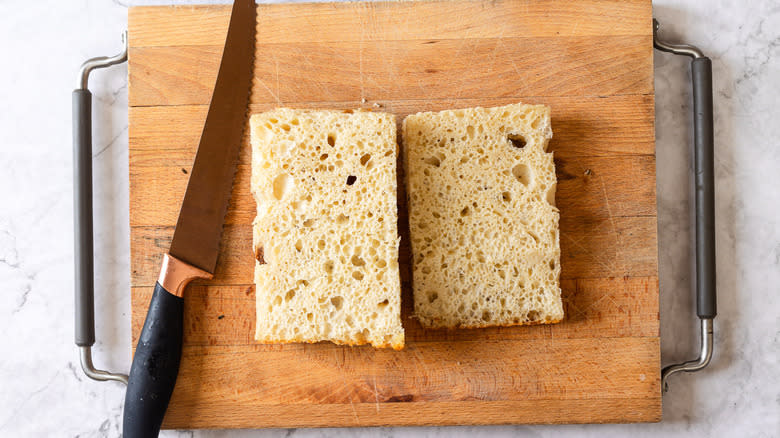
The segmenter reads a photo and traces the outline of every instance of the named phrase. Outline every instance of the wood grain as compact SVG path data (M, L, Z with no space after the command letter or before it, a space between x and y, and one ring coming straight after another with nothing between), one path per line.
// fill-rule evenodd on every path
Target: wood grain
M561 212L562 290L566 316L558 325L461 330L424 330L413 317L404 185L399 186L399 231L401 235L402 318L408 346L400 352L319 344L258 345L253 339L255 320L251 226L254 204L248 189L250 154L245 135L215 279L193 284L186 293L184 350L181 371L164 426L170 428L286 427L660 421L661 410L659 364L657 251L651 9L650 1L584 0L576 3L547 0L453 1L291 4L259 5L255 73L250 112L260 112L281 105L303 108L363 108L394 113L399 121L412 112L524 102L548 104L552 109L554 136L549 149L555 153L558 178L557 202ZM201 131L222 50L229 13L227 6L131 7L129 14L129 129L132 326L134 343L140 331L163 254L167 251Z
M398 5L378 2L349 5L331 3L287 5L283 8L267 5L258 5L257 43L360 41L423 40L477 38L521 37L652 35L651 24L644 20L647 16L647 2L632 0L560 2L556 1L527 1L520 7L506 7L505 0L492 7L485 7L484 1L455 1L403 2ZM224 44L224 33L229 20L229 9L219 6L181 6L173 14L168 7L133 7L128 15L129 43L131 47L210 45L218 46ZM301 31L311 27L313 23L317 24L316 32Z
M656 217L629 217L584 221L580 218L561 216L561 279L584 278L605 278L617 276L657 276L657 226ZM224 230L219 257L223 262L218 263L214 278L208 284L219 285L239 285L252 283L254 266L251 225L227 225ZM173 233L173 226L153 227L133 226L131 230L130 242L131 248L131 281L133 286L153 286L158 277L162 254L168 250ZM410 250L407 242L402 239L399 256L402 263L409 261ZM401 275L404 280L406 266L402 267Z
M541 424L560 423L565 418L567 423L628 423L660 421L660 396L645 398L618 397L611 399L595 399L491 401L423 402L405 402L401 399L385 403L309 404L303 411L301 405L281 404L259 404L253 400L243 403L236 402L232 396L206 403L200 398L182 400L177 397L171 402L182 407L177 410L168 410L162 427L171 429L196 428L224 428L226 423L235 428L277 427L280 423L292 427L330 427L334 425L353 427L382 426L502 425L507 424ZM247 405L252 406L253 410L246 410Z
M599 97L549 97L545 98L523 97L518 100L528 103L542 103L551 106L554 136L548 148L559 158L587 156L653 155L655 151L654 136L654 101L652 95L620 95ZM135 168L150 166L172 166L190 170L208 108L205 104L170 106L131 107L129 111L130 165ZM399 126L404 117L414 112L485 106L499 106L518 102L517 98L498 98L494 99L444 99L368 102L355 101L335 102L286 102L288 106L298 108L349 109L360 108L388 111L396 115ZM256 103L249 106L252 114L276 108L275 103ZM240 163L250 164L248 136L245 136Z
M248 401L261 400L276 404L302 404L391 403L399 398L409 402L529 400L549 399L552 391L559 400L645 396L650 390L660 392L660 371L649 362L658 343L658 338L626 338L557 339L553 342L530 342L510 340L414 343L401 352L370 347L354 347L346 355L343 348L329 343L305 344L183 347L182 366L173 399L219 399L226 389L231 387L233 397ZM196 374L222 374L219 379L208 384L198 381ZM570 369L592 368L593 372L572 376ZM243 374L245 369L258 370L254 377ZM536 357L551 358L539 364ZM419 375L421 369L427 370L424 376ZM289 368L294 362L295 370Z
M655 161L653 156L634 155L617 157L593 157L555 158L558 181L556 205L568 215L579 218L600 219L609 217L646 216L656 215L656 203L654 186L647 183L655 180ZM179 209L187 185L190 167L167 167L138 167L131 170L131 202L136 205L130 222L131 226L176 225ZM239 164L234 183L226 224L250 224L256 215L256 204L250 192L251 165ZM401 208L405 208L405 202L401 201Z
M283 105L287 102L323 102L345 100L401 100L445 97L458 99L539 96L646 94L653 91L652 56L645 48L652 45L652 36L614 36L616 37L505 38L441 40L432 44L428 41L388 41L372 44L355 42L260 44L255 49L255 78L251 101ZM219 46L132 47L128 55L134 60L129 69L130 105L179 105L208 103L222 53Z
M653 313L659 297L651 292L657 287L657 277L624 277L619 278L570 279L562 281L561 285L566 319L563 324L522 327L496 327L477 330L436 330L424 329L412 315L413 302L408 285L404 290L402 315L407 343L477 341L575 339L633 337L658 337L657 312ZM185 323L188 335L184 341L184 346L226 346L254 344L255 302L255 289L253 285L219 286L201 284L190 287L185 304ZM146 314L144 306L133 307L132 320L133 333L137 335L140 331ZM132 288L133 300L139 302L150 302L153 291L153 286Z

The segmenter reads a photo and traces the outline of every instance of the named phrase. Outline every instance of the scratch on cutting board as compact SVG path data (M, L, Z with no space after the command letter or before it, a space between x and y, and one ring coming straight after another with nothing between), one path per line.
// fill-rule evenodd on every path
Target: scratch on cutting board
M490 56L491 62L491 63L495 63L495 61L499 47L503 48L503 42L505 29L506 28L502 27L500 32L496 39L496 43L492 52Z
M490 55L491 59L490 60L495 67L497 55L499 47L503 49L504 47L504 27L501 28L501 33L496 41L496 45L493 49L493 53ZM523 76L523 75L514 59L510 55L503 58L509 61L509 64L515 72L519 81Z
M585 252L589 255L593 256L595 261L604 268L608 271L613 271L612 267L608 264L604 262L598 257L597 257L589 250L577 240L574 239L567 234L561 233L561 236L567 238L571 242L577 247Z
M624 306L621 305L616 302L613 295L608 294L603 297L616 309L624 310ZM626 312L626 316L628 320L630 327L631 319L632 315L629 308ZM622 282L623 286L622 288L624 293L626 293L626 284L624 279Z
M418 88L422 91L424 95L427 95L427 91L425 86L423 86L422 82L419 78L417 81Z
M363 67L363 34L361 31L361 39L359 51L359 68L360 88L360 92L361 100L365 100L364 82Z
M490 64L495 69L496 60L500 48L504 49L503 48L503 41L505 29L506 28L502 27L500 32L496 39L494 47L490 55L489 54ZM461 80L458 88L455 94L456 98L461 98L464 87L465 89L465 84L463 80ZM513 61L511 63L514 69L516 74L520 77L520 73L517 67ZM473 45L472 56L476 57L476 45Z
M573 27L571 32L570 35L571 36L575 35L578 27L580 23L581 20L578 20Z
M626 269L625 262L621 256L622 254L620 250L623 244L622 239L616 228L613 213L612 213L609 199L603 179L600 175L597 175L601 186L606 208L608 213L611 228L616 240L617 245L615 245L615 270L621 267L624 272Z
M356 410L354 406L354 403L350 397L350 405L354 415L356 423L360 426L360 422L359 417Z
M278 59L274 56L275 69L276 83L277 96L280 94L280 89L279 70L279 66ZM277 97L277 101L281 102L278 97Z
M307 65L313 70L319 70L318 66L314 64L307 52L299 48L295 50L299 57L300 56L305 60ZM327 94L329 100L334 100L334 96L329 88L327 83L323 82L318 79L317 82L318 87Z
M265 82L258 78L256 78L257 82L265 88L268 92L276 101L279 105L281 105L281 101L278 96L279 95L275 94Z
M495 63L496 53L499 47L504 48L503 37L504 30L502 27L502 31L496 43L493 54L493 63ZM521 71L514 60L511 56L508 56L504 59L508 59L511 66L515 72L519 76L517 77L522 77Z
M376 382L376 376L374 376L373 378L373 382L375 397L375 401L376 411L378 414L380 409L379 405L378 394Z
M580 313L579 316L586 317L587 312L592 308L596 308L597 309L599 308L599 304L606 299L608 299L608 295L604 295L590 303L583 308L579 309Z
M352 388L344 373L344 372L339 373L341 384L341 388L347 390L347 394L352 411L355 418L355 424L360 425L359 417L357 411L354 406L354 388ZM341 364L339 368L343 369L346 363L346 349L342 348L341 351Z
M620 267L619 246L623 244L617 232L606 189L603 179L599 176L598 176L605 202L612 232L615 236L616 241L614 262L610 264L605 262L595 254L588 250L576 240L567 235L565 237L575 245L590 255L594 257L595 261L605 268L609 271L613 272ZM587 175L591 175L590 169L585 169L577 159L576 164L580 171L581 172ZM625 268L625 263L623 263L623 267Z
M389 43L386 41L381 41L382 47L382 51L386 54L382 58L384 62L384 66L389 75L387 81L373 81L373 85L384 93L388 93L392 86L386 86L385 83L390 84L396 83L397 75L397 69L395 61L395 52L389 47Z

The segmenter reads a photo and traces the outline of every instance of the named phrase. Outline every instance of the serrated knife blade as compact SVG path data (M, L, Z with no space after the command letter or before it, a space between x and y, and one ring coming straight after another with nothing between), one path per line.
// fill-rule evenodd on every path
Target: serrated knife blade
M253 68L255 19L255 7L252 1L235 1L222 60L193 166L170 248L170 255L212 274L215 268L224 221L229 202L247 113Z
M236 0L233 5L222 58L196 155L174 233L169 253L164 255L161 272L153 295L132 363L125 400L123 426L123 437L128 438L157 436L175 384L181 355L183 326L183 293L187 283L196 278L211 278L215 271L224 221L230 199L247 113L253 73L256 18L256 7L253 0Z

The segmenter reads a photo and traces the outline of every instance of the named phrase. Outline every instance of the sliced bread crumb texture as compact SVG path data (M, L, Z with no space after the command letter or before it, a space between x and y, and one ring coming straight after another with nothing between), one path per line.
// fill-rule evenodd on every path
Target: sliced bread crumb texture
M404 336L400 318L400 279L399 275L396 188L396 124L391 114L356 111L312 111L283 108L252 116L250 120L252 152L252 192L257 202L257 216L254 222L253 237L257 262L255 272L257 307L256 340L266 343L329 341L340 344L357 345L369 343L376 347L403 348Z
M547 152L547 145L552 136L549 107L541 105L516 104L493 108L478 108L421 113L408 116L403 123L404 161L406 172L411 241L413 252L413 278L415 313L424 327L473 328L486 326L553 323L563 319L563 310L560 289L559 213L555 205L556 178L552 153Z

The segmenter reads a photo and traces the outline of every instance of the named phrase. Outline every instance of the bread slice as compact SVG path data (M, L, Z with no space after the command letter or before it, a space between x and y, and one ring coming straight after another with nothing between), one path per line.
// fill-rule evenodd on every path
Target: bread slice
M251 188L257 203L257 214L252 231L257 262L255 272L257 315L256 340L265 343L329 341L340 344L357 345L369 343L376 347L403 348L404 334L400 318L400 282L398 262L399 235L397 230L396 171L397 146L395 117L391 114L370 112L295 110L284 108L251 116L252 171Z
M560 287L559 212L555 205L556 177L552 153L545 152L552 135L549 107L541 105L514 104L495 108L478 108L420 113L408 116L403 123L404 161L406 174L413 263L415 314L425 327L470 328L502 325L558 323L563 317Z

